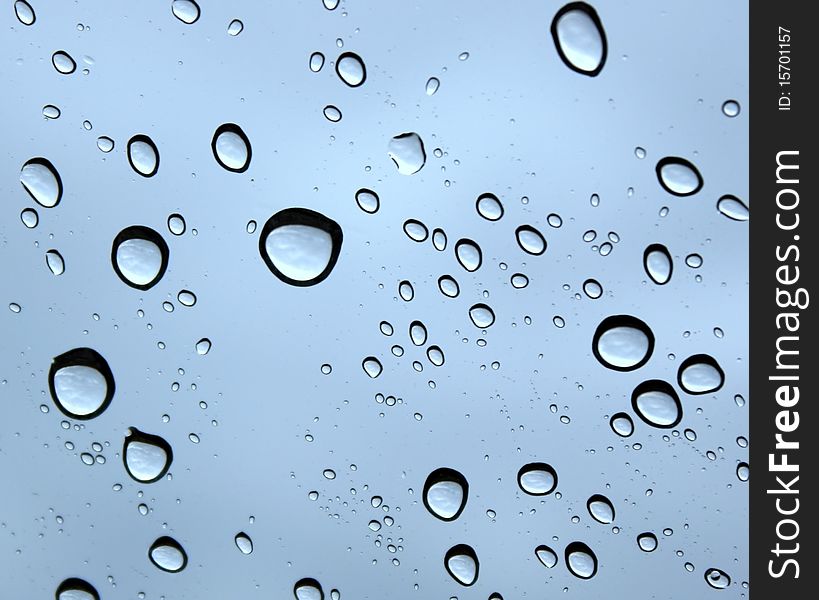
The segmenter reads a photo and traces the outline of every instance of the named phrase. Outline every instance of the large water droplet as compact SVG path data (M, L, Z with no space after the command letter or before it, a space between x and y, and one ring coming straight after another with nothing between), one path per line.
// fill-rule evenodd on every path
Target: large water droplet
M714 358L705 354L698 354L690 357L681 363L678 372L678 383L685 392L694 395L704 394L718 391L724 383L724 372Z
M100 596L94 586L84 580L77 578L69 578L61 582L56 591L55 596L56 600L100 600Z
M63 50L55 52L52 56L52 63L55 69L60 73L65 75L72 74L76 69L76 63L72 57Z
M72 419L84 420L96 417L106 409L114 396L115 386L113 375L107 362L98 352L89 348L76 348L54 358L51 365L48 378L50 392L56 406L64 414Z
M228 35L233 36L237 36L243 31L244 27L242 20L234 19L229 24L227 30Z
M443 467L435 470L428 476L424 484L423 501L426 508L435 516L444 521L451 521L457 519L465 507L468 496L468 483L465 477L459 472L449 468Z
M240 173L246 171L250 165L252 153L250 141L242 129L234 123L225 123L217 128L212 139L212 151L215 158L220 165L228 171Z
M528 286L529 282L528 278L525 274L519 273L515 273L510 277L510 282L515 289L522 289Z
M562 7L557 13L552 21L551 32L559 56L568 67L577 72L590 76L595 76L601 72L607 57L607 39L600 19L594 8L583 2L572 2Z
M382 372L383 368L380 362L376 357L371 356L366 358L362 361L362 367L366 374L371 378L377 378Z
M44 158L39 157L28 160L23 166L20 173L20 181L24 188L35 201L42 206L48 208L54 207L60 202L63 190L60 175L51 162Z
M166 243L159 233L152 229L142 226L131 226L121 231L115 238L112 245L112 264L115 271L122 281L132 287L142 290L148 290L160 281L168 266L169 249Z
M464 586L472 586L477 580L479 572L479 564L477 556L473 548L465 544L459 544L450 548L445 555L444 562L446 570L455 581Z
M651 356L654 346L654 335L646 323L630 315L616 315L605 318L598 326L595 332L592 343L593 353L600 363L609 368L620 371L629 371L637 369L647 362Z
M399 289L399 295L403 300L407 302L411 301L414 297L414 289L411 283L406 280L404 280L399 283L398 291Z
M199 19L200 13L200 9L197 3L192 0L173 0L171 8L174 16L185 24L193 24Z
M207 355L212 346L211 341L207 338L201 338L195 345L195 349L197 354L201 356Z
M482 253L477 243L469 239L464 238L459 240L455 246L455 254L458 261L463 268L469 272L473 272L480 268L482 261Z
M536 255L543 254L547 247L547 242L539 231L530 225L524 225L517 228L516 232L516 236L518 243L523 250L529 254Z
M658 541L656 537L653 533L649 532L645 532L638 535L637 540L638 546L642 551L647 552L652 552L656 549L658 545Z
M149 557L151 561L155 566L164 571L174 573L182 571L186 567L188 559L186 552L180 544L173 538L167 536L163 536L154 541L149 550Z
M157 148L153 141L147 135L139 134L132 137L127 144L127 154L130 165L137 173L144 177L151 177L157 173L159 166L159 153Z
M716 589L725 589L730 585L731 581L730 576L722 570L715 568L710 568L704 572L704 578L710 586Z
M732 220L737 221L749 221L749 207L737 197L729 195L725 195L720 198L717 203L717 208L720 213Z
M698 170L692 163L685 159L678 157L666 157L657 162L656 169L657 176L663 188L670 193L677 196L688 196L694 194L700 190L703 184L702 178Z
M42 112L43 116L47 119L57 119L60 117L61 113L60 109L56 106L52 105L45 105Z
M671 256L667 248L661 244L651 244L644 250L643 259L644 268L647 274L653 282L659 285L664 285L670 280L673 272L673 264Z
M174 235L178 236L184 234L186 230L186 223L184 218L181 214L175 213L169 216L167 222L168 228L170 232Z
M479 303L472 306L469 310L469 316L475 326L482 329L490 327L495 322L495 316L493 310L486 304Z
M565 561L570 572L578 578L588 579L594 576L597 571L597 558L593 551L585 544L581 542L572 542L565 548Z
M97 145L98 149L104 153L109 153L114 149L115 145L114 141L110 138L106 136L100 136L97 140Z
M428 229L423 223L415 219L409 219L404 223L403 227L405 234L412 240L416 242L424 242L428 237Z
M380 200L378 195L372 190L365 188L361 188L356 192L355 197L357 203L359 207L362 210L367 213L372 214L376 213L380 207Z
M397 167L400 174L407 175L411 175L416 173L422 169L425 164L426 159L426 155L423 142L421 138L417 133L411 132L406 132L393 137L388 144L388 155Z
M622 437L627 437L631 436L634 430L633 422L630 416L622 411L611 416L610 421L610 425L613 431L618 435Z
M310 57L309 62L309 67L312 72L316 73L320 71L324 65L325 59L324 55L320 52L313 52Z
M558 480L556 472L552 466L545 463L537 462L524 465L519 471L517 475L517 480L520 488L527 494L537 496L550 494L556 488Z
M607 497L599 494L594 494L587 501L587 509L590 515L598 522L604 524L609 524L614 521L615 515L615 510L613 505Z
M250 537L244 532L240 532L235 535L234 541L237 547L243 554L248 555L253 552L253 543Z
M558 563L558 557L554 550L545 545L540 545L535 548L535 554L539 561L547 568L553 568Z
M58 276L64 273L65 269L65 262L60 252L54 249L51 249L46 252L46 263L51 272L55 275Z
M341 80L347 85L351 87L357 87L363 84L366 80L366 68L362 59L357 54L350 52L345 52L340 55L337 60L335 66L336 72Z
M448 297L453 298L457 297L459 294L459 286L456 280L452 277L448 275L439 277L438 284L441 293Z
M426 83L425 89L426 95L430 96L434 95L438 90L440 86L440 80L434 77L430 77Z
M682 408L679 398L671 385L664 381L658 380L648 380L638 385L632 393L632 407L636 414L647 424L660 428L671 428L678 424L682 417Z
M334 221L317 212L302 208L289 208L276 213L265 223L260 234L259 247L262 258L270 270L280 279L286 283L296 286L309 286L317 284L329 276L337 261L341 248L343 235L340 226Z
M425 326L421 322L416 320L411 323L409 329L409 336L414 345L418 346L422 346L426 343L427 337L427 331Z
M499 199L494 194L486 193L478 197L476 201L476 209L480 216L490 221L497 221L502 218L504 211L503 207Z
M322 588L319 582L312 578L303 578L294 585L294 595L297 600L323 600L324 596Z
M158 481L166 474L173 460L172 448L165 439L155 435L145 433L135 428L131 427L125 439L123 447L123 460L128 474L135 480L142 483L150 483Z
M445 361L445 358L443 352L440 347L436 345L431 345L427 350L427 356L430 362L435 366L439 367L443 365Z
M586 295L591 299L599 299L603 293L603 289L601 285L597 280L593 279L587 279L583 284L583 290Z

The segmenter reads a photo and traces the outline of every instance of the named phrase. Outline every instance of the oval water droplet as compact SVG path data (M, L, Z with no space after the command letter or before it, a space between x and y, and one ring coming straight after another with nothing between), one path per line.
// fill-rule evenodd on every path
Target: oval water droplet
M660 428L671 428L677 425L682 418L682 407L678 396L670 384L661 380L649 380L637 385L632 394L632 407L634 411L643 421L652 426Z
M433 232L432 237L432 241L434 248L438 251L445 251L447 244L447 237L445 232L441 228L436 228Z
M236 36L240 34L244 29L244 25L242 21L237 19L233 19L229 24L227 30L228 35L232 36Z
M406 235L412 240L416 242L424 242L428 237L428 229L423 223L415 219L410 219L404 222L403 229Z
M685 262L688 267L696 269L702 266L703 262L702 258L699 254L693 253L686 256Z
M529 283L529 279L525 274L519 273L514 273L511 278L510 281L513 287L517 289L521 289L527 287Z
M516 229L516 237L519 245L526 253L534 255L541 255L547 249L547 242L539 231L530 225L522 225Z
M593 77L599 74L605 64L607 56L607 39L600 19L594 8L583 2L572 2L562 7L557 13L552 21L551 32L558 54L566 66L579 73Z
M225 123L217 128L212 139L212 152L217 162L228 171L239 173L245 172L249 168L252 155L252 150L250 142L243 130L237 125L233 123Z
M436 345L431 345L427 350L427 355L428 359L434 366L439 367L443 365L445 361L445 358L443 352L440 347Z
M340 2L340 0L322 0L323 4L326 9L331 11L336 9Z
M365 188L361 188L356 192L355 197L357 204L361 210L369 214L374 214L380 209L380 200L378 195L372 190Z
M377 378L382 372L383 368L380 362L376 357L371 356L366 358L362 361L362 367L366 374L371 378Z
M438 280L438 286L441 293L450 298L456 298L459 294L459 286L456 280L452 277L448 275L443 275Z
M168 228L170 232L174 235L178 236L184 234L186 230L186 223L184 217L178 213L174 213L169 216L167 222Z
M614 370L623 371L635 370L645 364L651 356L654 348L654 335L646 323L630 315L616 315L605 318L598 326L593 337L592 346L594 355L601 364Z
M94 586L82 579L72 577L61 582L55 593L56 600L100 600L99 594Z
M698 170L692 163L685 159L678 157L665 157L658 162L656 166L656 173L660 183L665 190L670 193L677 196L688 196L696 193L703 187L703 180Z
M58 276L63 274L65 270L65 263L61 254L56 249L51 249L46 252L46 263L52 274Z
M51 208L59 204L63 193L62 183L59 173L50 161L40 156L29 160L21 167L20 181L26 191L37 203L46 208Z
M613 522L615 518L615 510L613 505L607 497L599 494L593 494L587 501L587 509L590 515L598 522L604 524L609 524Z
M444 563L446 570L455 581L464 586L472 586L477 580L479 572L479 564L477 556L473 548L465 544L459 544L449 549L445 555L444 559Z
M638 535L637 540L638 546L642 551L647 552L653 552L657 548L658 544L657 537L653 533L649 532L645 532Z
M60 117L61 113L60 109L56 106L52 105L45 105L42 112L43 116L47 119L57 119Z
M350 52L345 52L338 57L335 67L337 75L347 85L351 87L357 87L363 84L366 80L366 67L361 57L354 53Z
M622 437L627 437L631 436L634 430L633 422L630 416L622 411L611 416L610 421L610 426L616 434Z
M558 480L556 472L552 466L541 462L525 464L519 471L517 475L517 481L520 488L527 494L536 496L547 495L553 492L557 485Z
M466 506L469 486L465 477L459 472L449 468L443 467L437 469L430 473L425 482L423 490L423 499L424 505L431 514L444 521L452 521L458 518Z
M149 550L149 557L151 561L155 566L164 571L174 573L180 572L186 567L188 559L185 551L181 545L173 538L167 536L163 536L154 541Z
M479 303L472 306L469 310L469 316L475 326L482 329L485 329L491 326L495 320L495 316L493 310L486 304Z
M399 283L399 295L403 300L407 302L411 301L414 297L414 289L411 283L406 280L404 280Z
M717 589L724 589L731 585L731 581L730 576L722 570L715 568L710 568L704 572L704 578L711 587Z
M591 299L599 299L603 293L603 289L601 285L597 280L593 279L587 279L583 284L583 290L586 295Z
M325 118L331 122L339 122L342 118L342 114L340 110L336 107L332 105L328 105L324 107L323 112Z
M547 217L547 221L550 226L554 228L560 228L562 225L562 219L557 213L552 213Z
M430 77L426 82L425 91L428 96L434 95L438 90L440 86L440 80L434 77Z
M36 19L36 15L30 4L24 0L17 0L14 4L15 15L22 24L29 26L35 23Z
M165 241L155 230L142 226L131 226L121 231L115 238L112 245L112 254L111 259L114 270L121 280L131 287L142 290L149 289L158 283L167 269L169 254L169 250Z
M277 213L268 219L262 229L259 240L259 249L263 260L270 270L282 281L294 286L312 286L326 279L334 268L340 254L343 236L340 226L334 221L317 212L303 208L288 208Z
M20 212L22 213L20 215L21 220L26 227L30 229L34 228L38 225L39 221L39 216L35 209L27 208Z
M597 571L597 558L593 551L585 544L581 542L572 542L565 548L565 558L566 564L570 572L577 577L583 579L588 579L594 576Z
M174 16L182 22L186 24L193 24L200 18L200 9L197 3L193 0L173 0L171 8Z
M425 166L426 156L424 145L421 138L417 133L411 132L406 132L393 137L388 144L388 155L398 169L399 174L410 175L417 173Z
M503 207L499 199L494 194L488 193L484 193L476 199L476 208L479 215L485 219L491 221L497 221L501 219L504 213Z
M718 391L724 384L724 372L714 358L705 354L698 354L690 357L681 363L678 372L678 385L686 392L693 395L705 394Z
M197 354L201 356L208 354L212 346L211 341L207 338L201 338L195 345L195 349Z
M730 118L738 116L740 112L740 104L735 100L726 100L722 105L721 109L724 115Z
M242 554L248 555L253 552L253 543L250 537L244 532L240 532L235 535L234 541L237 547Z
M558 557L555 551L547 545L540 545L535 548L535 554L539 561L547 568L552 568L556 566L558 561Z
M76 69L76 63L72 57L66 52L61 50L56 52L52 56L52 63L55 69L60 73L66 75L74 73Z
M127 144L127 154L129 162L134 171L146 178L154 176L158 171L160 159L158 150L152 139L143 134L139 134L132 137Z
M748 463L741 462L737 465L736 472L737 477L740 481L745 482L749 480L750 470Z
M643 262L645 271L651 280L658 285L663 285L670 281L673 271L673 262L670 254L667 248L661 244L651 244L645 250L643 256Z
M197 300L196 295L192 292L188 290L181 290L177 296L178 301L184 306L191 307L195 305Z
M324 596L322 588L319 582L312 578L303 578L294 585L294 595L297 600L323 600Z
M320 71L324 65L325 59L324 55L320 52L313 52L310 57L309 62L309 67L312 72L316 73Z
M717 203L717 208L720 213L730 219L736 221L749 221L749 207L737 197L729 195L725 195L720 198Z
M414 321L410 324L409 331L409 336L414 345L418 346L422 346L426 343L427 337L427 331L425 326L419 321Z
M123 460L126 470L131 478L141 483L152 483L161 479L167 472L173 460L172 448L164 438L155 435L145 433L131 426L125 439L123 447Z
M458 241L455 246L455 255L460 265L469 272L473 272L479 269L482 263L482 253L478 245L474 241L464 238Z
M115 145L114 141L110 138L106 136L100 136L97 140L97 145L98 149L104 153L109 153L114 149Z
M85 420L93 418L105 411L114 396L115 386L113 375L107 361L95 350L88 348L76 348L53 358L49 373L49 389L54 403L61 412L72 419Z

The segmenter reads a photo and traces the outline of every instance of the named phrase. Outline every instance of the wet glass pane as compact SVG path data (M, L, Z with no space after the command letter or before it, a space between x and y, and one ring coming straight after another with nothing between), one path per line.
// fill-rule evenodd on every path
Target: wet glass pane
M740 2L477 2L313 0L297 3L176 1L67 3L8 0L2 18L4 149L0 179L3 288L0 453L0 536L5 598L417 598L622 597L696 598L721 588L747 595L748 369L747 5Z

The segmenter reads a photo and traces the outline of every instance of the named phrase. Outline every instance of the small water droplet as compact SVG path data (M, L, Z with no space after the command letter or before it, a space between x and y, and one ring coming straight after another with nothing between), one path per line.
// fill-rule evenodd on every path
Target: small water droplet
M240 532L235 535L234 541L237 547L242 554L248 555L253 552L253 543L249 535L244 532Z
M537 462L524 465L519 471L517 475L518 486L527 494L536 496L547 495L553 492L557 485L558 480L556 472L552 466L545 463Z
M339 122L342 118L342 114L340 110L336 107L332 105L328 105L323 108L323 113L326 119L332 122Z
M435 249L439 251L445 251L447 244L447 237L444 231L440 228L436 228L433 232L432 237L432 242Z
M643 421L652 426L660 428L671 428L677 425L682 418L682 407L678 396L670 384L664 381L654 379L642 382L632 391L632 407L634 411Z
M60 109L56 106L52 105L44 105L42 112L43 116L47 119L57 119L60 117L61 113Z
M721 109L724 115L730 118L738 116L740 112L740 104L735 100L726 100L722 105Z
M366 80L366 67L361 57L354 53L350 52L345 52L338 57L335 67L337 75L347 85L351 87L357 87L363 84Z
M27 26L33 25L36 20L36 15L30 4L24 0L17 0L14 5L14 8L17 19L23 24Z
M558 54L566 66L579 73L593 77L599 74L605 64L607 56L607 39L600 19L594 8L583 2L572 2L559 9L552 22L551 32Z
M521 289L527 287L529 283L529 279L525 274L519 273L514 273L511 278L510 281L513 287L517 289Z
M104 153L109 153L114 149L115 145L114 141L110 138L106 136L100 136L97 140L97 145L98 149Z
M417 173L424 167L426 159L426 155L423 142L421 138L417 133L411 132L406 132L393 137L388 144L388 156L396 166L400 174L407 175L411 175Z
M188 290L181 290L177 296L178 301L184 306L191 307L195 305L197 300L196 295L192 292Z
M589 514L598 522L604 524L609 524L613 522L615 518L615 510L613 505L607 497L599 494L595 494L588 499L586 504Z
M497 221L501 219L504 213L503 207L499 199L493 194L489 193L485 193L477 198L476 205L477 212L485 219L491 221Z
M56 406L64 414L73 419L84 420L93 418L101 414L109 405L114 395L115 387L113 375L107 362L98 352L89 348L77 348L53 358L48 377L50 392Z
M416 242L424 242L428 237L428 229L423 223L415 219L409 219L403 224L403 229L406 235L412 240Z
M58 276L63 274L65 270L65 262L60 252L54 249L51 249L46 252L46 263L52 274Z
M456 280L452 277L448 275L443 275L438 280L439 291L447 297L454 298L459 295L459 286Z
M197 354L202 356L208 354L212 346L211 341L207 338L201 338L195 345L195 349Z
M646 152L644 148L637 146L634 151L635 156L639 159L644 159L646 156Z
M464 238L458 241L455 246L455 255L460 265L469 272L473 272L479 269L482 263L482 253L478 245L474 241Z
M530 225L524 225L516 228L516 236L518 243L523 250L529 254L536 255L543 254L547 247L547 243L540 232Z
M609 368L620 371L630 371L639 368L649 360L653 351L654 343L654 335L646 323L630 315L618 315L608 317L599 324L594 335L592 345L593 353L600 363Z
M212 151L215 158L222 167L229 171L239 173L245 172L249 168L252 155L252 150L250 142L243 130L237 125L233 123L225 123L217 128L212 139Z
M21 220L26 227L30 229L34 228L38 225L39 221L39 216L35 209L27 208L21 212L20 216Z
M730 219L736 221L749 221L749 207L737 197L729 195L725 195L720 198L717 203L717 208L720 213Z
M161 479L167 472L173 460L173 453L171 447L164 438L151 434L145 433L131 426L125 439L123 447L123 460L128 474L136 481L143 483L152 483Z
M493 310L486 304L479 303L472 306L469 310L469 316L475 326L482 329L485 329L491 326L495 320L495 316Z
M610 427L616 434L622 437L627 437L631 436L634 430L633 421L629 415L623 412L620 412L613 415L610 419Z
M115 271L122 281L134 288L142 290L150 289L161 279L167 268L169 253L169 249L163 238L155 230L142 226L131 226L121 231L115 238L112 245L112 264Z
M418 346L422 346L426 343L427 337L427 331L425 326L421 322L416 320L411 323L409 329L409 336L414 345Z
M61 178L58 172L51 162L44 158L39 157L28 160L23 166L20 173L20 181L26 191L37 203L46 208L51 208L59 204L63 191Z
M587 279L583 284L583 290L586 295L591 299L599 299L603 293L603 289L601 285L597 280L593 279Z
M55 69L60 73L66 75L74 73L76 69L76 63L72 57L66 52L61 50L56 52L52 56L52 63Z
M174 235L178 236L184 234L186 230L186 223L184 218L181 214L175 213L169 216L167 221L167 225L170 232Z
M180 572L186 567L188 559L185 551L181 545L173 538L167 536L163 536L154 541L149 550L149 557L151 561L155 566L164 571L174 573Z
M673 264L671 256L667 248L661 244L651 244L645 250L643 256L643 263L645 271L652 281L658 285L663 285L670 281L673 271Z
M548 546L544 545L540 545L535 548L535 554L539 561L547 568L552 568L556 566L558 561L558 557L554 550Z
M427 356L429 361L435 366L439 367L443 365L445 361L445 358L442 349L436 345L431 345L427 350Z
M577 577L583 579L588 579L594 576L597 571L597 558L593 551L585 544L581 542L572 542L565 548L565 561L570 572Z
M310 57L309 62L309 67L312 72L316 73L320 71L324 65L325 59L324 55L320 52L313 52Z
M425 482L423 490L423 502L428 511L439 519L446 521L452 521L458 518L466 506L469 486L465 477L459 472L449 468L443 467L437 469L430 473Z
M173 0L171 8L174 16L182 22L186 24L193 24L200 18L200 9L197 3L193 0Z
M645 532L638 535L637 540L638 546L642 551L647 552L652 552L656 549L658 545L658 541L656 537L653 533L649 532Z
M364 359L362 363L362 367L366 374L371 378L376 378L382 373L383 368L380 362L376 357L371 356Z
M701 267L703 263L703 259L700 255L693 253L695 254L690 254L686 257L685 262L688 267L695 269Z
M399 283L399 295L403 300L407 302L411 301L414 297L414 289L411 283L406 280L404 280Z
M430 77L426 82L425 91L428 96L434 95L438 90L440 86L440 80L434 77Z
M678 372L678 385L686 392L693 395L705 394L718 391L724 383L724 372L714 358L705 354L698 354L688 358L681 363Z
M748 463L740 462L737 466L736 473L737 477L740 481L745 482L749 480L750 470Z
M717 589L725 589L731 584L731 580L730 576L720 569L714 568L708 568L704 574L704 578L711 587Z
M227 30L228 35L232 36L236 36L240 34L244 29L244 25L242 21L238 19L233 19L229 24Z
M479 572L479 564L477 556L473 548L465 544L458 544L447 551L444 558L444 563L446 570L455 581L464 586L472 586L477 580Z
M159 166L159 153L157 148L153 141L147 135L139 134L132 137L127 144L127 154L129 162L134 171L144 177L152 177L157 173Z
M696 167L688 160L678 157L665 157L658 162L656 166L656 172L659 182L666 191L676 196L688 196L696 193L703 187L703 179Z

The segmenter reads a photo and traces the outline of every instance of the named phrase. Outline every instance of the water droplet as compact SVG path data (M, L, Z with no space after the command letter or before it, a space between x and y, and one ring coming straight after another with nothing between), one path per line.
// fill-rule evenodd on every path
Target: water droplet
M613 415L610 419L610 425L613 431L618 435L622 437L627 437L631 436L634 430L633 422L630 416L622 411Z
M212 346L211 341L207 338L201 338L195 345L195 349L197 354L202 356L208 354Z
M447 244L447 237L444 231L440 228L436 228L433 232L432 237L432 242L435 249L439 251L445 251Z
M97 145L98 149L104 153L109 153L114 149L115 145L114 141L110 138L106 136L100 136L97 140Z
M323 600L324 596L322 588L319 582L312 578L303 578L294 585L294 595L297 600Z
M356 192L355 197L357 203L360 209L369 214L374 214L380 209L380 200L377 194L372 190L365 188L361 188Z
M714 358L705 354L698 354L690 357L681 363L678 372L678 385L686 392L693 395L705 394L718 391L724 383L724 372Z
M644 159L646 156L646 152L644 148L637 146L634 151L635 156L639 159Z
M289 208L276 213L267 221L262 229L259 241L260 254L268 268L283 282L296 286L309 286L317 284L328 277L335 265L340 253L343 235L340 226L334 221L317 212L302 208Z
M406 235L412 240L416 242L424 242L428 237L428 231L426 226L421 222L415 219L410 219L404 222L403 228Z
M233 123L225 123L217 128L212 139L212 151L215 158L222 167L229 171L239 173L245 172L249 167L252 155L252 150L250 142L243 130L237 125Z
M427 350L427 356L429 361L435 366L439 367L443 365L445 361L444 355L442 350L436 345L431 345Z
M340 0L322 0L323 4L326 9L331 11L336 9L340 2Z
M540 255L546 250L547 244L541 233L533 227L528 225L524 225L517 228L516 235L518 243L523 250L529 254L536 255Z
M454 298L459 295L459 285L455 279L448 275L443 275L438 280L439 291L447 297Z
M457 582L464 586L471 586L476 582L479 572L479 564L477 556L473 548L465 544L459 544L449 549L445 555L444 562L445 567L450 576Z
M185 24L193 24L199 19L200 13L200 9L197 3L192 0L173 0L171 8L174 16Z
M255 220L249 220L246 226L246 231L248 234L252 234L256 231L257 224Z
M411 132L406 132L393 137L388 144L388 155L398 169L399 173L405 175L411 175L416 173L422 169L425 164L426 159L426 155L423 142L421 138L417 133Z
M529 283L529 278L524 274L520 273L516 273L511 276L510 282L514 288L519 289L525 288Z
M371 356L364 359L362 363L362 366L366 374L371 378L377 378L382 372L383 368L380 362L376 357Z
M414 321L410 324L409 331L409 336L414 345L421 346L425 344L427 339L427 331L424 325L419 321Z
M34 24L36 20L36 16L34 11L30 4L24 0L17 0L14 5L14 8L17 19L23 24L27 26Z
M423 502L428 511L438 518L445 521L452 521L458 518L465 507L468 496L468 482L462 474L450 468L443 467L437 469L430 473L425 482L423 490Z
M552 22L551 33L558 53L563 62L570 68L575 71L592 77L598 75L604 66L607 56L607 40L602 24L595 9L583 2L572 2L559 9Z
M191 307L195 305L197 300L196 295L192 292L188 290L181 290L177 296L178 301L184 306Z
M470 56L469 52L463 52L459 54L458 58L460 61L464 61L468 60L469 56Z
M237 547L242 554L248 555L253 552L253 543L250 537L244 532L240 532L235 535L234 541Z
M382 321L379 326L380 330L385 336L389 336L393 335L394 330L392 325L386 321Z
M114 395L115 387L113 375L107 362L99 353L89 348L76 348L53 358L48 377L50 392L56 406L64 414L72 419L85 420L98 416L108 407Z
M27 208L21 212L20 216L21 220L26 227L30 229L35 228L39 222L39 218L38 214L35 209Z
M84 580L77 578L70 578L61 582L57 589L55 594L56 600L100 600L100 597L96 589L91 584Z
M552 213L547 217L547 221L550 226L554 228L560 228L562 225L562 218L558 214Z
M554 550L548 546L544 545L540 545L535 548L535 554L539 561L547 568L552 568L556 566L558 561L558 557Z
M736 474L740 481L745 482L749 480L750 470L748 463L741 462L737 465Z
M411 283L408 280L404 280L399 283L399 295L403 300L407 302L411 301L414 297L414 289Z
M455 255L460 265L469 272L473 272L479 269L482 263L482 253L479 247L474 241L464 238L458 241L455 246Z
M632 394L632 406L634 411L643 421L652 426L660 428L671 428L678 424L682 418L682 408L679 398L671 385L664 381L658 380L649 380L637 385Z
M188 558L184 549L177 541L167 536L163 536L154 541L149 550L149 557L151 561L155 566L164 571L174 573L182 571L186 567Z
M341 120L342 114L340 110L336 107L332 105L328 105L323 108L323 113L326 119L332 122L337 122Z
M583 284L583 290L586 295L591 299L599 299L602 295L603 289L600 283L594 279L587 279Z
M749 207L737 197L729 195L725 195L720 198L717 203L717 210L723 215L734 221L749 221Z
M503 207L499 199L493 194L489 193L485 193L477 198L476 205L477 212L485 219L492 221L497 221L502 218L504 211Z
M685 159L678 157L665 157L658 162L656 166L656 173L660 183L665 190L670 193L677 196L688 196L697 193L703 185L702 177L696 167L690 162Z
M139 134L132 137L127 144L127 154L129 162L134 171L144 177L151 177L157 173L159 165L159 153L157 148L153 141L147 135Z
M725 116L732 118L738 116L740 112L740 104L735 100L726 100L722 105L722 111Z
M649 532L645 532L638 535L637 540L638 546L642 551L647 552L652 552L656 549L658 545L658 541L656 537L653 533Z
M184 234L186 230L186 223L184 217L178 213L174 213L169 216L167 222L168 228L170 232L174 235L178 236Z
M724 571L714 568L708 568L704 574L704 578L711 587L717 589L725 589L731 584L731 578Z
M51 208L59 204L63 191L61 178L58 172L51 162L44 158L39 157L28 160L23 166L20 173L20 181L26 191L37 203L46 208Z
M592 347L595 356L601 364L609 368L620 371L629 371L637 369L646 363L651 356L654 346L654 335L646 323L630 315L618 315L608 317L599 324L593 338Z
M434 95L438 90L440 86L440 80L434 77L430 77L426 83L425 89L426 95L430 96Z
M685 262L688 267L695 269L701 267L703 263L703 259L700 255L693 253L695 254L690 254L686 257Z
M613 247L611 243L609 242L605 242L599 246L599 254L602 256L607 256L612 251Z
M587 509L590 515L598 522L604 524L609 524L613 522L615 517L615 510L613 505L607 497L599 494L594 494L587 501Z
M46 263L51 272L55 275L58 276L64 273L65 269L65 263L61 254L56 249L51 249L46 252Z
M643 259L644 268L647 274L653 282L659 285L664 285L670 280L673 272L673 264L671 256L667 248L661 244L651 244L644 250Z
M469 316L475 326L482 329L485 329L491 326L495 320L495 315L491 308L485 304L480 303L472 306L469 310Z
M45 105L42 112L43 116L47 119L57 119L60 117L61 113L60 109L56 106L52 105Z
M345 52L338 57L335 67L337 75L347 85L351 87L357 87L363 84L366 79L366 68L362 59L358 55L351 52Z
M324 65L325 59L324 55L320 52L313 52L310 57L309 62L309 67L312 72L316 73L320 71Z
M336 478L336 473L331 469L326 469L323 471L323 475L327 480L332 480Z
M22 309L22 307L18 304L13 302L9 304L9 309L14 313L20 313Z
M228 35L233 36L237 36L243 31L244 27L242 20L234 19L229 24L227 30Z
M538 496L550 494L556 488L558 480L556 472L552 466L545 463L536 462L524 465L519 471L517 475L518 486L527 494Z
M577 577L583 579L588 579L594 576L597 571L597 558L593 551L585 544L581 542L572 542L565 548L565 561L570 572Z
M123 282L132 287L142 290L150 289L161 279L167 268L169 253L168 247L164 240L155 230L141 226L132 226L123 230L115 237L112 247L112 262L114 270Z
M55 69L60 73L65 75L72 74L76 69L76 63L72 57L63 50L55 52L52 56L52 63Z
M583 241L589 243L595 240L597 236L597 234L595 230L586 230L588 231L584 232L583 237L582 236Z
M125 439L123 447L123 460L128 474L135 480L142 483L151 483L160 480L167 472L173 460L173 453L171 447L166 440L156 435L145 433L131 426Z

